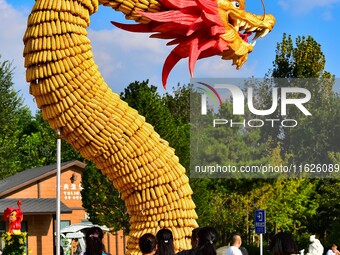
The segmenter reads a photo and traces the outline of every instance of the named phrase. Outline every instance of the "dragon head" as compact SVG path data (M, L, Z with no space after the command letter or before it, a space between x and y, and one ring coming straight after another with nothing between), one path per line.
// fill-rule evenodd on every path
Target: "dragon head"
M266 36L272 29L275 23L275 18L271 15L255 15L244 10L245 6L245 0L236 1L220 0L218 3L219 14L225 26L225 33L221 35L221 38L229 43L229 49L224 50L221 54L223 60L232 60L234 65L239 69L246 61L249 53L252 51L256 43L257 38ZM250 39L253 34L255 34L250 43Z
M255 15L245 11L245 0L160 0L161 7L160 11L154 13L137 11L138 14L149 20L147 24L124 24L111 22L116 26L125 30L135 32L148 32L155 33L150 37L166 39L173 39L166 45L176 45L165 61L162 74L162 80L165 87L168 76L172 69L180 59L189 57L189 70L192 77L195 65L198 59L219 55L226 60L232 60L234 65L239 69L246 61L249 53L253 50L257 38L264 37L267 33L271 31L275 23L275 19L271 14L259 15Z

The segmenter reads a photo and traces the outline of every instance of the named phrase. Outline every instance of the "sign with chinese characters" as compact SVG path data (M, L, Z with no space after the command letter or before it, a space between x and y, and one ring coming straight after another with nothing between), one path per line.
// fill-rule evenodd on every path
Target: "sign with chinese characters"
M71 183L70 184L66 183L64 184L63 185L63 189L62 193L64 197L65 200L81 200L81 191L83 188L79 182L79 184Z

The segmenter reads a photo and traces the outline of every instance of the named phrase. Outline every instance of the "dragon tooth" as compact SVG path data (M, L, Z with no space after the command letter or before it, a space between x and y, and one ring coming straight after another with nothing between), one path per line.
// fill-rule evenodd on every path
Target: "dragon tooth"
M241 21L240 23L240 27L244 27L243 28L248 24L244 21Z
M258 27L251 27L252 28L248 29L249 32L253 32L258 29L256 28Z
M261 34L260 37L264 37L271 31L269 29L265 29Z
M235 24L234 25L235 29L238 31L239 31L241 22L239 19L237 19Z
M251 43L251 44L254 48L256 44L256 40L255 40Z
M261 33L261 31L256 31L256 33L253 39L254 41L260 37Z

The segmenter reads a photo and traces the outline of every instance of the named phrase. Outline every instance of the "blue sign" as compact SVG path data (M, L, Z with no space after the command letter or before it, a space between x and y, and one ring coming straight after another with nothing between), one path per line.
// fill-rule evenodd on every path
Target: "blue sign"
M266 211L264 210L256 210L255 213L255 233L258 234L265 234L266 232Z

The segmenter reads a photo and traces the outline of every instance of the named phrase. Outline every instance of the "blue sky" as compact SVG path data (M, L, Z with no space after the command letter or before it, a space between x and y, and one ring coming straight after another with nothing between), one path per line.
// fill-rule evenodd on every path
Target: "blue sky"
M258 40L254 50L250 55L246 63L240 70L236 70L230 61L221 60L219 56L198 61L195 70L195 77L199 78L206 77L220 78L231 77L253 77L262 78L272 66L275 55L276 44L282 40L283 33L291 34L294 40L297 36L306 36L310 35L319 43L326 58L326 70L340 78L339 60L340 56L340 37L339 33L340 23L340 0L302 0L298 1L288 0L270 1L266 0L266 12L274 15L277 20L273 31L264 38ZM148 34L129 33L118 29L111 25L110 21L126 22L122 14L108 7L100 6L99 11L91 17L91 24L88 31L92 43L95 59L103 76L114 92L119 93L132 82L149 79L150 83L159 87L160 94L166 92L161 83L161 72L164 60L172 48L165 45L167 41L156 39L150 39ZM27 17L34 4L35 0L0 0L0 49L1 61L9 60L15 68L13 81L16 89L20 91L26 103L34 112L36 108L33 98L29 93L29 87L25 80L25 72L22 55L23 47L22 37L26 28ZM179 83L184 84L189 83L190 79L187 63L187 59L183 59L171 72L168 81L168 92ZM246 10L261 15L264 11L260 0L247 0Z

